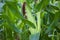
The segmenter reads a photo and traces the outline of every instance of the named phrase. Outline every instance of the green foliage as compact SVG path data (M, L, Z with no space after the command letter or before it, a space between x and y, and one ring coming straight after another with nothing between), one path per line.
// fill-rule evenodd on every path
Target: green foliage
M0 0L0 40L60 40L60 1L58 0ZM25 14L26 15L22 15L24 14L23 10L22 6L23 8L23 3L26 2L25 9L24 8Z

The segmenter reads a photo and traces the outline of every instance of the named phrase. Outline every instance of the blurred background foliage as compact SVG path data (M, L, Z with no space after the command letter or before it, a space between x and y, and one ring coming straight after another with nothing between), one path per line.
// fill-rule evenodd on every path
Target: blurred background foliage
M60 40L60 0L0 0L0 40Z

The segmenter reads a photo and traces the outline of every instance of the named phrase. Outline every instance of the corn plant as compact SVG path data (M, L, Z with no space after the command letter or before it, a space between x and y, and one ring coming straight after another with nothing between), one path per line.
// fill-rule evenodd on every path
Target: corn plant
M60 1L58 0L0 0L0 40L60 40Z

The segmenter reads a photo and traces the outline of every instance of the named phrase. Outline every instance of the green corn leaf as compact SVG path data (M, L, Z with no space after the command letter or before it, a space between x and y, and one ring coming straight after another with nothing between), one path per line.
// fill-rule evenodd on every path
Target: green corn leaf
M49 4L49 0L43 0L38 4L36 5L36 9L37 13L38 11L42 11L42 9L43 9Z

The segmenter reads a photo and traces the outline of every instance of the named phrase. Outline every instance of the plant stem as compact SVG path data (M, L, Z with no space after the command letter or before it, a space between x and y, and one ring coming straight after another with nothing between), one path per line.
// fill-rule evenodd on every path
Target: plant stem
M37 30L40 35L41 29L41 23L40 12L38 12L37 15Z

